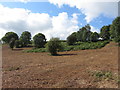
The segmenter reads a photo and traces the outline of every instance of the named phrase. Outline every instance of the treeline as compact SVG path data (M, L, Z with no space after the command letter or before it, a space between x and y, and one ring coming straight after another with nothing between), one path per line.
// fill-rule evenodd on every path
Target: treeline
M102 41L107 40L112 40L116 42L120 42L120 17L117 17L112 23L111 25L103 26L100 31L100 33L94 32L91 31L91 28L89 24L88 24L83 27L79 29L79 31L73 33L69 36L67 38L67 43L70 45L74 45L74 43L79 41L86 42L96 42L100 40L104 40Z
M21 34L20 38L16 33L12 32L7 32L3 38L2 39L2 40L4 43L9 44L10 48L12 48L13 50L14 47L19 48L23 47L27 47L32 44L31 37L31 33L27 31L25 31ZM38 48L43 48L46 42L46 39L44 34L40 33L36 34L33 38L33 42L35 47Z
M81 28L76 32L72 33L71 35L67 37L67 44L69 45L73 45L77 42L96 42L100 40L112 40L116 42L120 42L120 17L117 17L112 23L112 24L107 26L103 26L100 31L100 33L94 32L91 31L91 28L89 24L88 24ZM27 31L25 31L21 34L20 38L16 33L12 32L7 32L3 38L2 39L3 42L9 44L10 48L14 49L12 48L16 47L17 48L23 47L27 47L32 44L34 44L34 47L37 48L43 48L45 47L49 49L47 50L53 53L51 54L56 54L57 50L59 50L61 47L62 49L59 38L54 38L50 39L47 43L45 35L41 33L36 34L33 38L33 41L31 41L31 33Z

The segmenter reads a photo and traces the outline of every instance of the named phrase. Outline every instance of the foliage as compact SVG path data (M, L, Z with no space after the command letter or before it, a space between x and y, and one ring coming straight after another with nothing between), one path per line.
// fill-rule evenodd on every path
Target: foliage
M43 48L46 42L46 39L44 34L40 33L36 34L33 38L34 42L34 46L37 48Z
M22 45L20 44L22 44L20 40L16 40L15 42L15 46L16 48L20 48Z
M76 36L77 41L87 42L88 41L98 41L99 36L98 33L94 32L96 33L94 33L90 31L91 29L90 25L88 24L83 27L78 30L80 31L74 32L74 36Z
M62 51L67 51L76 50L80 50L93 49L101 48L105 46L105 45L109 43L109 41L100 41L96 42L78 42L74 43L77 45L68 46L66 43L62 43L64 48Z
M100 37L104 39L102 40L109 40L110 38L110 25L106 26L103 26L100 31Z
M99 34L96 32L95 32L91 34L90 37L90 41L95 42L97 42L99 37Z
M43 52L47 52L47 49L45 48L34 48L30 50L24 50L23 52L29 53L34 52L34 53Z
M16 40L18 40L18 35L16 33L12 32L7 32L3 38L2 37L2 41L8 44L9 44L10 40L13 38Z
M15 44L15 40L16 39L12 38L9 43L9 47L12 49L13 49Z
M115 20L114 19L111 26L110 29L111 38L116 42L120 42L120 17L117 17Z
M31 33L27 31L25 31L21 34L20 39L21 43L22 41L22 46L25 47L29 45L27 44L30 44L31 37Z
M50 55L57 55L57 51L60 51L62 49L62 45L59 39L60 38L51 38L47 44L46 45L47 50L52 54Z
M97 42L77 42L73 45L70 45L70 46L65 42L61 42L60 45L61 47L62 45L61 49L57 50L62 52L65 51L70 51L74 50L72 51L80 50L93 49L98 49L104 47L107 43L108 45L109 41L99 41ZM30 50L26 50L23 52L29 52L27 53L32 52L48 52L47 49L48 48L37 48ZM46 45L47 45L47 44L46 43Z
M73 34L67 37L67 41L68 45L73 45L77 40L76 36Z

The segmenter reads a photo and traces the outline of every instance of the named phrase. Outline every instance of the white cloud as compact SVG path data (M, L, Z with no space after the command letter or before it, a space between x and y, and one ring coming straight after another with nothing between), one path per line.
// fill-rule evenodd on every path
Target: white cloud
M3 37L4 34L9 31L13 31L19 34L17 35L20 35L23 31L27 31L26 30L31 32L33 36L38 33L42 33L45 34L48 40L52 37L60 37L62 39L66 39L66 35L67 36L73 32L78 30L79 26L78 28L78 23L77 16L79 15L75 14L73 14L70 18L66 12L59 13L59 15L57 16L50 17L49 14L45 13L33 13L29 10L24 9L20 8L11 8L5 7L1 5L0 6L0 38Z
M57 5L60 7L61 7L65 4L70 6L71 7L75 7L81 10L82 13L86 16L85 19L87 22L88 23L90 22L95 18L101 15L101 14L108 17L114 17L118 16L118 6L117 4L118 0L104 0L100 1L96 0L49 0L50 3Z
M91 31L94 32L100 33L100 30L96 28L93 26L91 26Z

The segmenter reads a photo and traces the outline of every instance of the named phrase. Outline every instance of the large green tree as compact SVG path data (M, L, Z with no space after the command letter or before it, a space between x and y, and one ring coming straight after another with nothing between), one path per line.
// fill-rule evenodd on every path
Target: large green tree
M43 48L46 42L46 39L44 34L40 33L36 34L33 38L34 46L37 48Z
M15 40L19 40L17 39L19 38L17 34L13 32L7 32L3 38L2 39L3 42L8 44L13 37Z
M31 33L27 31L25 31L21 34L20 39L21 43L22 41L22 46L24 47L29 45L27 44L30 44L31 37Z
M110 25L106 26L103 26L100 31L100 37L104 39L102 40L109 40L110 38Z
M120 17L116 17L118 18L115 18L115 21L114 19L110 28L110 30L111 38L115 41L120 43Z
M76 35L78 41L84 41L82 42L90 41L90 37L91 31L90 32L91 28L89 24L85 25L84 27L80 28Z
M71 35L67 37L67 43L68 45L72 45L77 41L76 34L75 33L71 34Z
M93 32L90 37L90 41L94 42L98 41L99 35L97 32Z

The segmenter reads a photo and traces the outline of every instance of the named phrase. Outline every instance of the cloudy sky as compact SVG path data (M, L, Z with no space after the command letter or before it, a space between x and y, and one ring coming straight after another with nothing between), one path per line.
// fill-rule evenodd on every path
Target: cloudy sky
M100 28L104 25L108 25L111 24L114 19L114 18L118 16L118 4L117 0L109 0L105 2L104 1L98 2L98 0L53 0L34 0L34 2L29 0L14 0L14 3L13 0L0 0L0 38L4 36L5 33L11 31L15 32L19 35L24 31L29 31L32 33L32 37L33 36L38 33L42 33L46 35L47 40L48 40L52 37L59 37L60 39L64 39L73 32L78 31L81 27L87 25L85 24L90 24L91 26L91 31L95 32L100 32Z

